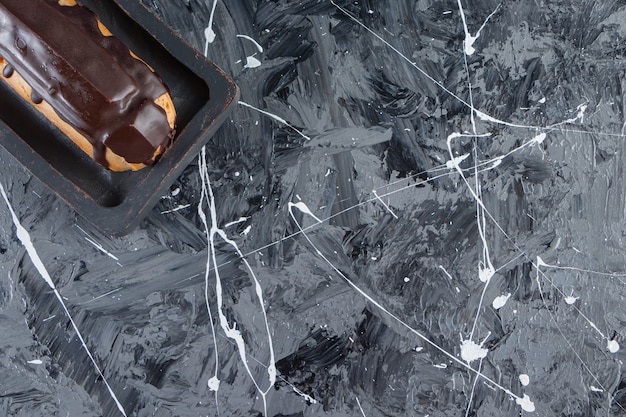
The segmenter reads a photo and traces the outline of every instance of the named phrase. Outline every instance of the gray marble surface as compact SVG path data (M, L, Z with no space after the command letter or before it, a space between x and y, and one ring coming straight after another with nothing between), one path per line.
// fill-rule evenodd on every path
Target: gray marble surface
M334 1L217 1L213 14L213 0L142 0L144 4L234 78L241 90L241 102L196 162L189 166L138 229L123 237L106 236L82 219L0 148L0 184L103 375L97 373L60 303L19 238L7 204L0 200L0 416L122 416L115 399L128 416L514 416L625 416L622 338L626 331L625 185L624 181L626 33L626 1Z

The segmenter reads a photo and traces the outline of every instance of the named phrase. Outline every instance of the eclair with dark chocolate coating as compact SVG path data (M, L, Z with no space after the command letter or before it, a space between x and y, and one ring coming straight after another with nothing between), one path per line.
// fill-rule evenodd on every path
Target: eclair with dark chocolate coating
M148 65L111 34L91 11L72 0L0 0L0 78L35 108L97 162L113 171L137 170L154 163L170 144L174 136L176 113L169 91L160 78Z

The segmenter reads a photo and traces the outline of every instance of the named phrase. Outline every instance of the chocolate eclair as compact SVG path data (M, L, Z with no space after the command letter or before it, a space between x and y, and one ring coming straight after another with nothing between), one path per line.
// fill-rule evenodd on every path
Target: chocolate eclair
M101 165L113 171L137 170L155 162L173 140L176 114L169 91L160 78L150 67L110 33L94 13L72 0L0 0L0 78L47 118L85 152Z

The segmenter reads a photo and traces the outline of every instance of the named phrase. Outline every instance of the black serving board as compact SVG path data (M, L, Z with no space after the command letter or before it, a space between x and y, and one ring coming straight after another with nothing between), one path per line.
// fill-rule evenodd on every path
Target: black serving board
M158 73L169 88L177 113L175 141L156 164L135 172L112 172L100 166L76 146L61 132L29 104L25 102L4 83L0 83L0 144L64 201L105 233L120 235L130 232L148 213L223 122L230 107L239 97L239 88L224 72L186 42L147 8L136 0L85 0L80 2L96 13L107 28Z

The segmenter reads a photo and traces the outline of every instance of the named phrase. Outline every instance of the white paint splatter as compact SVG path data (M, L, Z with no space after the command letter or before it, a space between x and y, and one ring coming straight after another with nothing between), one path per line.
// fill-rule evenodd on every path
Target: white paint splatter
M522 409L527 412L534 412L535 410L535 406L528 395L524 393L523 398L518 398L516 399L516 403L521 406Z
M546 133L542 133L532 138L529 142L529 144L540 144L544 142L547 136Z
M475 36L471 36L469 32L464 11L462 5L461 0L458 0L458 4L461 17L465 34L464 45L464 53L470 57L475 51L473 45L476 39L478 39L478 34Z
M412 60L374 31L345 9L337 4L334 0L329 2L350 19L380 41L387 47L399 56L422 75L438 87L456 100L472 110L472 112L482 120L488 122L516 128L531 129L544 129L545 127L539 126L523 125L509 122L492 117L476 109L465 100L447 88L442 82L435 79L424 69L420 67ZM573 123L579 119L575 118L556 123L546 128L552 128L569 123ZM591 132L581 130L579 133L589 133ZM499 6L498 6L489 17L493 15ZM622 136L617 134L614 136Z
M399 219L397 215L391 209L378 195L376 191L377 190L372 190L373 195L374 193L375 198L379 200L380 202L386 209L395 219Z
M219 390L220 381L218 377L216 376L212 376L207 382L207 383L209 390L216 392Z
M179 205L176 207L172 209L166 210L161 212L160 214L167 214L179 211L183 209L187 208L191 206L191 204L185 204L183 205Z
M451 159L446 162L446 167L450 169L455 169L459 168L459 164L470 156L469 153L467 153L460 156L451 158Z
M310 141L311 139L310 137L304 134L297 129L291 125L284 119L274 114L260 109L256 107L242 101L238 101L238 104L252 109L257 111L287 126L298 133L304 138Z
M473 379L472 386L468 400L466 410L465 417L469 417L473 402L473 400L475 393L476 386L478 382L479 377L477 373ZM482 358L479 363L477 372L480 373L482 369ZM453 386L456 386L456 378L453 377Z
M575 118L566 120L565 122L575 123L579 121L581 124L584 123L584 118L585 112L587 108L587 104L580 104L577 108L578 112Z
M546 267L551 266L549 265L543 261L543 259L539 256L537 256L536 259L536 263L538 267Z
M213 271L215 278L215 290L217 302L217 309L220 325L226 336L235 342L241 362L260 395L264 406L264 415L267 415L267 395L273 388L276 381L277 371L275 365L275 357L272 339L261 285L249 263L240 250L236 242L228 238L227 234L217 226L218 224L216 205L206 162L206 147L203 147L198 159L202 185L200 203L198 207L198 212L205 226L209 248L205 278L205 282L208 286L208 278L210 263L214 265ZM222 283L217 260L215 241L215 236L219 236L224 242L233 247L235 251L245 266L252 281L262 316L266 333L269 353L269 363L267 367L267 372L269 384L266 389L262 389L249 366L246 350L246 344L242 334L235 323L231 326L224 312L224 305ZM205 201L209 210L211 223L209 227L202 205ZM208 291L205 295L208 310L210 311L208 301ZM219 363L216 359L216 373L215 378L217 378L217 367Z
M418 337L423 341L446 356L451 360L488 382L492 386L499 389L518 401L526 407L529 407L528 403L530 400L528 396L520 397L510 390L476 369L446 350L412 327L382 305L351 280L326 257L313 243L305 231L299 223L291 210L292 207L301 208L290 202L289 210L291 217L298 227L299 231L320 257L353 289L383 313ZM433 364L433 366L443 369L448 367L445 363Z
M209 278L211 267L211 262L214 258L212 255L212 251L208 251L204 277L204 287L205 305L208 315L212 336L214 355L215 359L214 374L207 382L208 389L215 392L215 402L217 407L219 407L218 402L217 395L220 385L220 381L218 377L219 369L219 352L210 304L209 293ZM199 156L199 170L202 181L202 186L200 200L197 209L198 214L204 226L206 238L210 245L210 249L213 249L213 235L212 230L209 226L205 212L202 207L202 203L206 198L206 187L204 178L206 169L206 151L204 145Z
M448 278L449 280L453 280L452 276L451 276L445 268L441 265L439 265L439 267L444 273Z
M520 374L519 376L519 380L523 387L524 386L528 386L530 382L530 379L528 375L526 374Z
M210 15L208 24L204 31L204 35L206 40L205 42L204 55L207 56L208 52L208 45L214 41L216 37L216 35L212 28L213 24L214 15L216 7L218 0L214 0Z
M566 270L575 270L583 272L595 272L572 267L562 267L548 264L543 261L541 257L537 256L536 263L536 280L539 287L541 287L540 282L540 276L544 279L549 282L551 286L563 296L566 302L574 308L577 312L589 325L589 326L599 334L601 338L607 340L607 350L612 353L616 353L620 348L619 343L614 340L610 340L599 328L594 322L590 320L585 313L575 306L575 299L573 303L568 303L568 297L572 297L565 294L556 286L554 282L547 277L538 267L545 267ZM616 276L613 274L609 274L601 273L600 275ZM553 321L557 322L552 318ZM582 359L578 358L582 361Z
M534 406L531 401L529 406L528 402L531 400L525 395L524 394L524 398L520 399L517 404L523 405L524 410L528 411L524 408L524 404L527 408L531 405L533 410L534 410ZM537 144L542 143L545 138L545 134L544 136L538 135L538 136L532 139L528 142L526 143L531 144ZM500 163L501 159L497 159L497 163ZM493 119L494 122L497 119ZM521 147L517 148L515 149L520 149ZM541 263L540 265L538 261L539 266L541 266ZM335 3L331 1L334 5ZM494 166L496 165L498 164L494 164ZM540 259L538 256L538 260ZM476 38L479 36L474 37ZM477 34L478 35L478 31Z
M488 265L480 268L479 269L479 277L480 281L485 283L489 282L495 273L495 269L492 265Z
M475 52L475 48L473 46L474 42L480 37L480 33L483 29L487 23L490 18L496 13L500 6L500 3L494 10L486 19L482 25L477 32L475 36L472 36L469 32L468 27L466 21L465 14L462 5L461 0L458 0L458 4L460 12L465 34L464 47L464 51L466 55L471 56Z
M478 39L478 37L472 36L468 33L467 33L463 43L464 45L464 51L466 55L470 56L475 52L475 48L473 46L474 42Z
M246 63L244 66L244 68L256 68L260 66L261 66L261 61L260 61L256 58L253 56L247 56L246 59Z
M83 229L79 226L75 225L80 231L86 235L85 239L90 243L97 249L103 253L104 254L115 260L120 267L123 266L119 263L119 259L114 255L106 250L103 246L92 239L91 239L89 234Z
M492 307L497 310L503 307L507 302L511 296L511 293L507 293L499 296L494 299L492 303Z
M111 295L122 290L123 288L124 287L119 287L115 289L107 292L99 296L95 297L94 297L90 300L83 303L80 305L84 305L92 302L97 300Z
M310 396L305 393L292 384L287 381L283 379L283 380L289 384L294 392L298 395L302 397L308 402L311 404L316 404L317 400Z
M254 39L249 36L240 34L235 35L240 38L243 38L250 41L256 46L257 50L261 53L264 51L263 47Z
M242 223L247 221L250 217L247 216L243 216L238 219L234 221L229 222L224 225L224 228L228 228L234 225Z
M476 360L482 359L486 357L489 351L485 348L471 340L463 340L461 344L461 355L462 359L468 363L470 363Z
M358 398L359 397L355 397L356 399L356 401L363 417L367 417L364 411Z
M100 251L109 257L119 262L119 258L118 258L114 255L106 250L103 246L91 239L87 237L85 239Z
M499 120L491 116L486 114L480 110L474 109L474 112L476 116L482 120L488 122L497 123L500 121ZM505 126L510 124L505 122Z
M52 290L63 309L84 349L98 374L101 378L119 411L126 417L125 411L94 358L86 344L82 335L72 317L62 297L58 291L54 283L32 242L29 234L26 229L22 226L10 203L4 188L0 182L0 192L6 203L11 215L14 224L16 228L16 235L26 250L33 264L41 276Z
M289 210L291 213L291 208L295 207L296 208L300 211L310 216L315 219L318 223L322 223L322 219L321 221L317 216L315 216L304 202L296 202L298 203L289 202L288 205Z
M492 170L499 166L502 162L503 158L503 156L497 156L499 157L495 157L490 161L488 162L492 163L485 169L488 170Z

